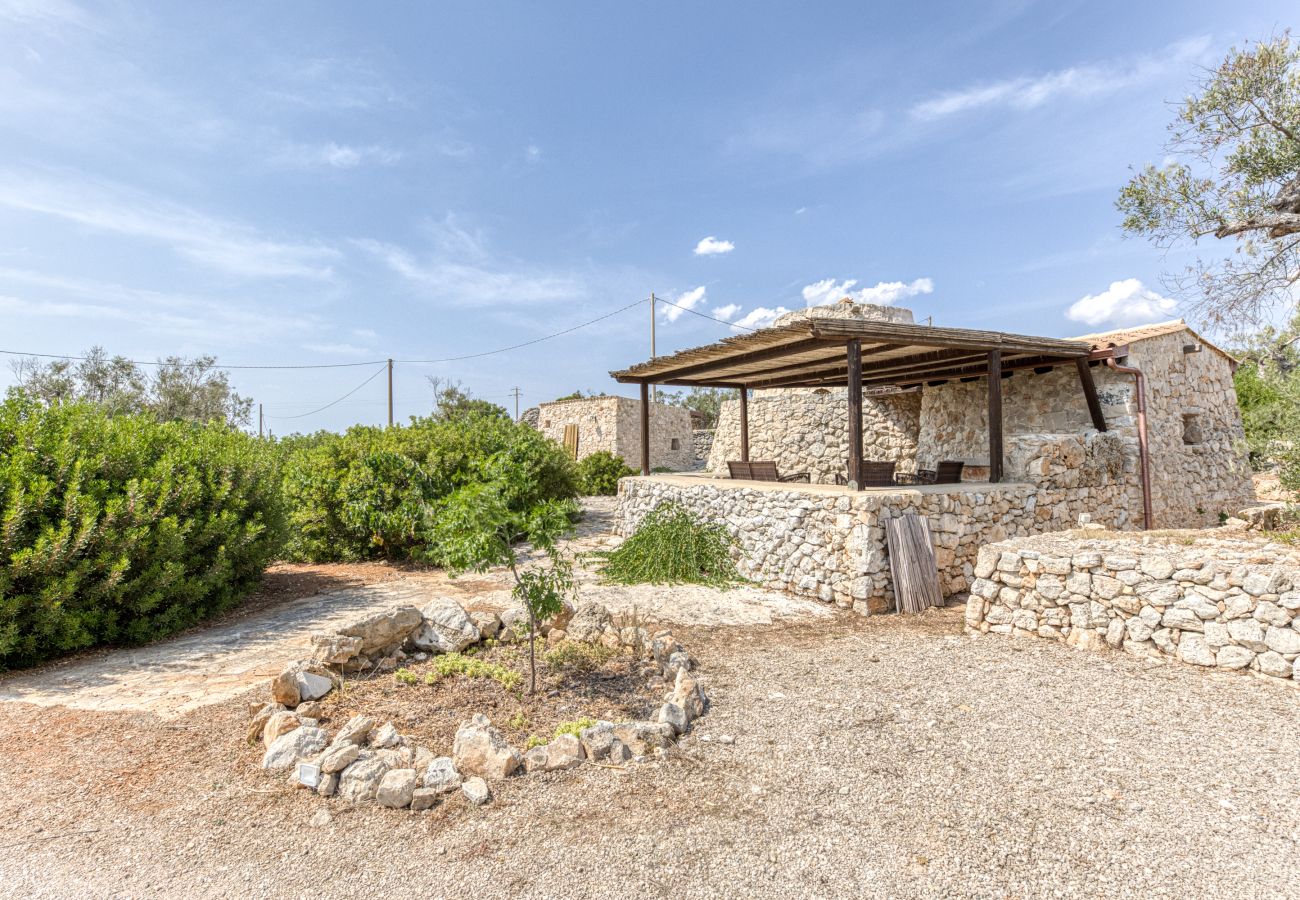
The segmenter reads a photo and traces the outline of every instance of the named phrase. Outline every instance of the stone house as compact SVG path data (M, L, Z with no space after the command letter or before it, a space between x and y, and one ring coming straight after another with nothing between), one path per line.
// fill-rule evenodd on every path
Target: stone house
M537 408L535 427L544 435L575 450L577 460L599 451L606 451L622 457L630 465L638 465L641 458L641 425L637 401L631 398L607 395L596 397L583 397L540 404ZM651 462L654 467L678 471L692 469L696 463L690 410L661 403L653 403L650 410Z
M1254 500L1242 424L1232 380L1235 360L1179 320L1083 336L1095 348L1127 348L1117 363L1143 372L1153 521L1159 527L1189 527L1214 523L1223 515L1232 515ZM1092 369L1106 422L1121 443L1087 441L1096 434L1075 373L1066 367L1018 370L1003 375L1005 450L1003 464L1009 478L1030 482L1049 480L1064 487L1087 477L1086 465L1116 467L1134 513L1125 514L1122 501L1111 525L1130 528L1140 523L1142 505L1139 480L1138 403L1135 376L1095 362ZM863 442L865 459L896 460L899 472L932 467L940 460L964 460L968 481L986 480L989 466L986 378L951 380L863 399ZM750 458L775 460L782 473L808 471L814 483L830 483L843 468L846 451L844 421L848 410L846 388L755 390L749 402ZM707 467L712 474L725 475L727 460L739 458L739 405L731 400L723 405ZM796 313L800 316L875 317L873 308L845 305ZM887 306L890 321L911 321L910 312Z

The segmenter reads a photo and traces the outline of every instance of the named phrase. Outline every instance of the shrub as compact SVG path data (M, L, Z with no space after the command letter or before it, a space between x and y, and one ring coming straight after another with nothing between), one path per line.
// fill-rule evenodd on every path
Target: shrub
M620 478L636 474L636 470L628 466L622 457L607 451L597 451L585 457L577 463L578 489L583 496L607 496L616 494L618 482Z
M508 690L513 690L518 687L522 677L520 673L500 665L456 653L449 653L435 658L433 670L426 677L426 682L431 685L444 678L459 675L470 678L491 678Z
M564 640L546 652L543 657L548 667L558 670L572 670L582 672L593 671L614 656L618 655L618 651L596 644Z
M600 572L607 581L624 584L653 583L695 583L724 587L742 580L730 555L736 541L721 523L701 523L679 504L665 503L652 510L643 520L636 532L614 551L604 554L605 560Z
M220 424L162 423L147 415L111 415L102 407L85 403L59 404L48 408L17 394L0 404L0 666L28 665L60 654L103 644L143 642L175 632L236 604L282 547L284 520L276 457L270 446Z
M577 720L560 723L554 730L553 737L557 738L566 734L581 737L582 731L597 724L595 720L588 717L582 717Z
M511 512L522 512L546 501L571 499L577 492L576 471L562 448L529 427L496 417L469 414L444 420L414 418L408 426L394 428L354 427L342 435L325 434L283 441L286 498L290 511L289 558L307 561L351 561L380 558L418 560L441 565L446 558L434 525L460 490L486 487L498 494Z

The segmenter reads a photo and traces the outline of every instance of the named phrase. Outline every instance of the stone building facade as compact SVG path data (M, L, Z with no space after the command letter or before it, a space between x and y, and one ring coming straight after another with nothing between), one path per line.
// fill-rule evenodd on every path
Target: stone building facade
M1249 504L1254 498L1241 419L1232 382L1233 360L1179 321L1085 336L1097 346L1129 346L1125 364L1141 369L1145 376L1153 516L1156 527L1188 527L1211 524ZM980 378L965 382L955 381L906 393L864 399L863 426L864 460L895 460L899 472L932 467L940 460L963 460L968 465L968 480L984 480L988 465L987 379ZM847 458L847 401L845 389L754 391L749 405L750 459L774 459L782 472L810 471L814 483L831 483L844 472ZM1092 424L1075 368L1065 365L1042 373L1014 370L1003 381L1004 475L1072 458L1073 437L1092 433ZM1137 403L1134 376L1097 364L1092 369L1106 421L1111 431L1123 437L1124 468L1136 514L1128 527L1140 525L1141 496L1138 478ZM726 461L740 458L738 401L724 402L707 468L713 474L726 475ZM817 314L843 316L856 307L835 306ZM1049 456L1024 457L1030 445L1042 447Z
M543 435L563 444L567 425L576 426L578 434L577 458L581 459L597 451L607 451L620 456L631 466L639 469L641 462L640 400L615 395L572 399L540 404L537 410L536 427ZM693 469L695 460L691 416L685 408L652 402L650 413L651 467L680 471Z
M813 483L834 483L836 475L843 475L848 452L848 401L846 388L753 391L749 404L750 459L775 461L781 473L809 472ZM896 460L898 471L915 471L921 399L919 391L863 400L863 458L869 460ZM740 440L738 400L726 400L722 405L707 468L719 476L727 473L727 460L739 460Z

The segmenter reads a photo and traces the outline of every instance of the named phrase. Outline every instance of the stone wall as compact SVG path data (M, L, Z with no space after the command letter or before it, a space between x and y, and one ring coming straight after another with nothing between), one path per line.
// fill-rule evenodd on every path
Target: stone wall
M694 460L697 467L707 463L714 442L715 434L714 429L694 429L692 433L692 445Z
M537 428L546 436L562 444L566 425L576 424L579 430L578 459L602 450L619 455L631 466L639 469L641 464L640 435L640 401L632 398L606 396L559 401L539 405ZM689 470L695 465L690 414L685 408L652 402L650 411L651 465L672 470Z
M1132 342L1128 364L1141 369L1146 377L1154 527L1195 527L1217 522L1222 514L1231 515L1254 500L1240 414L1236 401L1229 361L1185 330ZM987 380L952 383L924 390L920 416L917 457L922 466L931 466L939 459L958 459L987 464ZM1087 433L1092 425L1074 367L1059 367L1041 375L1019 370L1003 382L1004 433L1009 457L1012 438L1018 434ZM1092 369L1108 426L1113 430L1135 440L1137 411L1134 377L1099 365ZM1201 346L1200 352L1184 353L1184 345ZM1136 489L1136 455L1131 469Z
M723 522L738 541L737 561L740 573L766 587L850 607L864 614L888 609L893 600L884 525L886 519L913 512L927 517L933 538L944 596L966 590L972 581L979 547L990 542L1076 526L1082 516L1118 529L1128 523L1132 505L1122 476L1124 454L1120 435L1095 434L1064 439L1027 440L1017 459L1048 461L1035 483L938 485L909 489L852 491L834 486L744 483L690 476L631 477L620 480L617 527L622 535L630 535L647 513L663 502L677 502L705 521ZM1082 483L1081 471L1095 483Z
M1300 558L1294 549L1241 534L1213 534L1196 538L1090 539L1084 534L1048 535L993 544L980 550L965 617L971 632L1043 637L1089 648L1107 646L1146 656L1174 658L1193 665L1254 672L1278 678L1300 679Z
M775 460L781 473L808 471L814 483L834 484L836 475L846 474L848 449L848 410L846 388L754 391L748 405L751 460ZM921 393L914 392L876 398L864 398L863 411L864 460L897 460L899 471L915 471L918 423L921 411ZM726 475L728 460L739 460L739 401L723 401L707 469L714 474Z

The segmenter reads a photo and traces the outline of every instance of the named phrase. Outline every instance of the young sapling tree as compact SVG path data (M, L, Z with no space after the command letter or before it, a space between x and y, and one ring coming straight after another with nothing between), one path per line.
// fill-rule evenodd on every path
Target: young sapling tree
M453 493L433 513L436 517L434 530L442 557L453 574L468 571L480 573L497 566L509 568L514 582L511 595L527 610L529 626L529 694L536 692L536 638L539 624L561 612L565 600L574 590L572 559L558 547L558 541L568 528L571 503L564 501L544 501L520 512L511 511L498 487L490 483L464 486ZM542 560L522 561L516 549L521 538L544 556Z

